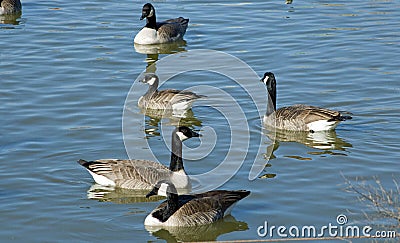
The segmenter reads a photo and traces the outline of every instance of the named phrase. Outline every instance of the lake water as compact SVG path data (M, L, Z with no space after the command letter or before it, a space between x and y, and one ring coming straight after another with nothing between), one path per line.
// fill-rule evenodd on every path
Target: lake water
M395 0L339 1L295 1L286 5L284 1L264 2L218 1L210 3L195 1L154 1L159 20L181 16L191 18L183 43L159 47L156 55L153 48L141 48L133 45L133 37L145 23L139 20L143 1L102 1L82 2L53 0L49 1L23 1L23 15L15 21L0 21L0 104L0 169L1 173L0 202L1 222L0 239L4 242L57 242L61 241L148 242L183 240L233 240L270 239L258 236L257 229L267 221L271 226L337 225L336 217L341 214L347 215L349 225L380 225L365 219L364 213L377 217L375 210L358 201L357 195L346 191L345 177L356 183L356 177L374 185L376 176L388 190L395 189L394 178L399 183L400 77L399 53L400 41L400 2ZM163 88L183 89L202 84L217 88L207 93L210 98L198 102L185 122L205 136L186 141L183 153L187 172L197 176L220 165L230 149L229 162L245 161L238 171L221 189L250 189L251 194L235 206L231 217L210 226L191 229L148 231L143 224L145 216L162 201L149 202L129 191L96 189L92 177L75 162L79 159L126 158L133 152L136 158L147 157L150 150L164 165L169 162L168 140L175 121L171 119L161 120L143 116L131 100L127 101L134 116L125 124L134 134L123 135L124 104L133 84L133 98L142 94L147 87L134 82L143 71L159 71L163 67L149 64L177 52L173 66L184 67L189 60L183 54L202 49L209 49L227 53L244 61L260 76L267 71L275 72L278 84L278 106L302 103L351 112L354 119L341 123L334 132L322 135L276 134L276 144L271 146L255 106L248 102L248 94L235 83L219 74L199 70L179 75L164 84ZM223 114L214 107L227 101L218 94L218 88L232 95L246 114L244 119L233 111ZM253 163L268 164L256 180L248 180ZM246 85L265 95L259 80L251 78ZM125 150L124 136L133 139L133 146ZM222 66L227 65L210 55L209 59ZM265 159L273 147L270 161ZM230 172L217 174L228 178ZM210 151L203 157L202 149ZM244 160L243 153L250 154Z

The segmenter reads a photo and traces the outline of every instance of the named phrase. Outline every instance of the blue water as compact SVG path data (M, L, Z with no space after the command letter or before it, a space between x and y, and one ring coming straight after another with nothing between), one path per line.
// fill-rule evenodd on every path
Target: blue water
M400 29L400 3L396 1L381 1L295 2L286 5L284 1L264 2L223 1L208 3L193 1L154 1L159 20L181 16L191 18L184 42L176 45L147 50L133 45L133 37L145 23L139 19L143 2L100 1L92 2L68 2L55 0L50 2L23 1L23 13L16 26L0 21L0 118L0 169L1 173L0 200L1 222L0 238L4 242L89 241L142 241L265 239L257 236L257 228L265 222L275 225L325 225L336 222L336 215L345 214L352 225L380 224L365 219L364 213L379 217L374 209L359 201L356 194L346 191L345 177L357 184L356 178L374 185L376 176L388 190L396 188L393 179L398 180L400 94L398 57ZM244 61L260 76L267 71L275 72L278 84L278 107L300 103L351 112L354 119L340 124L334 133L319 137L277 135L271 160L264 159L263 152L268 157L272 148L254 106L247 102L248 95L228 78L206 71L187 72L165 83L163 88L183 89L206 84L229 92L247 113L245 120L231 113L232 124L214 108L224 101L215 90L207 94L213 99L201 101L194 107L188 123L193 128L208 135L199 140L192 139L185 142L184 157L189 157L184 165L189 174L202 174L214 168L232 151L232 162L239 161L243 152L250 154L233 178L219 188L226 189L247 189L253 193L237 204L230 218L209 228L192 230L195 234L163 231L151 234L143 225L144 218L160 201L146 202L124 191L117 191L107 194L101 199L90 199L89 191L94 183L90 175L75 162L79 159L128 158L123 139L122 124L125 100L134 82L143 71L160 71L163 67L150 64L173 53L199 50L208 49L225 52ZM148 141L149 147L134 147L138 158L146 155L150 149L160 161L166 164L169 159L168 145L160 135L168 138L174 123L168 120L160 121L144 117L134 105L131 110L145 121L131 119L135 142ZM248 181L248 175L254 161L268 165L256 180ZM208 155L200 159L202 146L208 147L213 140L215 146ZM251 79L245 82L262 93L261 82ZM249 148L228 145L249 139L250 133L251 139ZM135 94L139 96L148 87L141 85ZM236 140L231 141L230 127L235 131ZM187 59L173 64L184 67ZM161 122L165 127L167 136L161 130ZM238 125L243 120L249 128Z

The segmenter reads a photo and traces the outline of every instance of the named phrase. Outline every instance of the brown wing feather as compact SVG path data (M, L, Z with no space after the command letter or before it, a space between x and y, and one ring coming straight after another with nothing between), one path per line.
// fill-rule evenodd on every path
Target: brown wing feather
M2 0L4 1L0 1L0 6L4 8L4 14L11 14L15 13L20 12L22 8L21 3L19 0Z
M170 173L169 168L157 162L146 160L130 160L108 159L103 159L94 161L86 162L82 160L79 163L94 173L104 176L109 179L115 182L118 187L130 189L143 189L152 188L156 182L160 181L158 180L169 178Z
M340 112L327 109L313 106L301 105L294 105L292 106L279 108L276 112L276 119L296 120L300 120L307 124L315 121L322 120L334 120L340 116Z
M182 17L178 17L180 18L166 20L166 21L157 23L157 32L159 36L160 39L170 40L171 38L178 39L183 37L185 33L188 26L189 19L185 19Z
M178 197L179 205L179 209L171 215L168 221L173 221L175 225L179 225L192 226L206 224L210 223L222 218L227 209L233 204L242 199L251 193L248 191L242 190L234 191L217 190L199 194L189 195L181 195ZM153 213L159 210L167 210L167 201L163 201L152 213Z
M193 195L194 198L184 204L178 209L174 215L179 215L179 220L185 225L197 225L210 223L215 221L224 217L226 210L232 205L250 194L250 192L242 190L238 191L214 190L216 191L212 191Z

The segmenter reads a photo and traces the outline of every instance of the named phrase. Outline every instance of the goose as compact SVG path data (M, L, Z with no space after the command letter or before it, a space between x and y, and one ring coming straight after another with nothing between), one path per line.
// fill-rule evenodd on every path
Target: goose
M184 111L189 109L192 107L192 103L197 99L207 97L202 95L198 95L190 91L185 91L170 89L158 91L159 79L157 75L153 74L148 74L140 81L149 85L149 89L144 95L139 98L138 103L139 108L144 109L165 110L180 111Z
M272 126L278 129L296 131L307 131L312 132L334 130L339 123L348 119L352 119L352 116L344 116L338 111L331 110L314 106L299 104L286 107L282 107L276 110L276 80L274 74L271 72L266 72L261 80L266 86L270 97L271 97L274 109L267 109L267 112L263 120L267 126Z
M15 13L21 12L22 8L20 0L0 0L0 15L17 14Z
M152 4L146 3L142 9L142 14L140 20L146 19L146 24L140 32L136 35L134 39L134 43L141 44L159 44L177 41L182 39L186 31L188 24L189 20L182 17L171 19L161 22L156 22L156 18L155 9Z
M145 226L195 226L209 224L214 222L230 214L231 210L235 203L249 195L251 191L241 190L232 191L224 190L216 190L198 194L186 195L178 195L174 185L171 181L163 180L158 182L150 192L146 196L147 198L153 195L167 196L167 200L163 202L146 217L144 223Z
M191 182L184 169L182 155L182 141L192 137L199 137L199 134L184 126L181 126L174 129L172 133L172 150L169 168L157 162L146 160L131 160L109 159L103 159L92 161L86 161L81 159L77 162L87 169L92 176L96 183L105 186L117 187L121 188L139 190L150 190L159 180L168 179L172 181L178 188L183 189L191 190Z

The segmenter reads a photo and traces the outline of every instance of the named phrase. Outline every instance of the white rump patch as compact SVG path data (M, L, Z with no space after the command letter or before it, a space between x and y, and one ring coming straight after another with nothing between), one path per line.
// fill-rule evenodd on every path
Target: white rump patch
M172 105L173 112L174 111L188 110L191 106L191 101L184 101L182 102L177 103L173 104Z
M307 125L310 131L311 130L316 132L318 131L322 131L331 130L335 128L337 126L338 122L339 121L330 121L324 120L320 120L318 121L312 122Z
M152 214L150 214L145 218L144 225L149 226L161 226L164 224L161 221L156 218L153 217Z
M104 186L110 186L114 187L115 186L115 182L111 180L104 176L100 175L97 174L89 170L88 170L89 172L92 176L96 183Z

